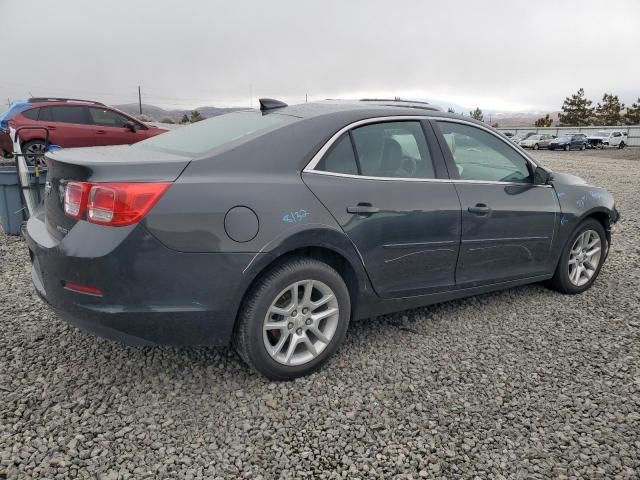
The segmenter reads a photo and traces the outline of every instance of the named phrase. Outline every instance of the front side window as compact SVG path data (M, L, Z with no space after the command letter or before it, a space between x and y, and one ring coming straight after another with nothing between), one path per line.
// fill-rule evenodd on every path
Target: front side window
M446 141L461 179L479 181L493 181L523 183L530 183L532 178L526 159L505 142L489 132L474 126L446 121L438 121L437 123Z
M356 128L351 132L362 175L367 176L401 178L435 178L434 168L427 143L419 121L400 121L371 124Z
M53 121L56 122L78 124L88 124L89 120L87 114L86 107L78 106L51 106Z
M90 107L89 110L92 122L95 125L110 127L125 127L130 120L130 119L123 115L108 109L102 108Z

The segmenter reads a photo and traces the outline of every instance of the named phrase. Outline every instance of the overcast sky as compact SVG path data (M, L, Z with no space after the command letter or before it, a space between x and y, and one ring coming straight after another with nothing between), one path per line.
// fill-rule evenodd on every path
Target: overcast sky
M640 96L640 1L530 0L526 1L312 0L169 1L165 0L0 0L0 44L3 48L0 66L0 102L36 95L53 95L97 99L113 104L137 102L137 84L142 86L143 102L171 108L200 106L247 106L263 95L293 103L332 98L393 97L432 99L441 105L455 104L467 108L478 106L486 110L558 110L565 96L583 86L589 98L599 100L604 92L613 92L629 103Z

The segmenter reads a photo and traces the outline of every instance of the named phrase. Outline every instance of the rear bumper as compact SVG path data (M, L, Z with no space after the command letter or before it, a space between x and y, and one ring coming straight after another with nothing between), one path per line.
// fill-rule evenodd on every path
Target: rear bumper
M25 234L32 261L32 276L34 287L41 298L68 323L98 336L122 342L129 345L227 345L230 340L238 308L250 280L243 273L256 254L196 254L176 252L165 247L142 226L111 228L80 222L59 242L49 233L41 215L35 215L29 220ZM64 281L97 287L103 291L102 298L64 289Z

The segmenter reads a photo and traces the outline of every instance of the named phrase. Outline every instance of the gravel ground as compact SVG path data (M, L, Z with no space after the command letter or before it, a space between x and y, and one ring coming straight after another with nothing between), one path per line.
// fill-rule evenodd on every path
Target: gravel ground
M640 231L640 149L619 152L535 152L549 167L578 174L613 191L624 218L616 227L611 255L593 289L579 296L564 296L534 285L354 323L344 345L326 368L307 378L288 383L270 383L248 370L230 349L129 348L83 334L58 319L32 294L26 249L19 239L0 236L0 323L0 478L276 478L638 478L640 467Z

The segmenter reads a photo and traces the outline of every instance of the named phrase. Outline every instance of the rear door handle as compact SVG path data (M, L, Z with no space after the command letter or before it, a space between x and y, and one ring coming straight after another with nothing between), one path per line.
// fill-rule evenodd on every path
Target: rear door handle
M468 212L477 215L483 216L488 214L491 212L491 208L486 205L487 204L480 203L478 204L477 204L473 207L468 207Z
M357 206L347 207L347 212L354 214L368 214L379 213L380 209L371 205L370 203L363 203L358 204Z
M96 134L105 134L105 131L103 130L98 130L97 129Z
M57 128L54 126L48 125L46 128L49 130L54 130Z

